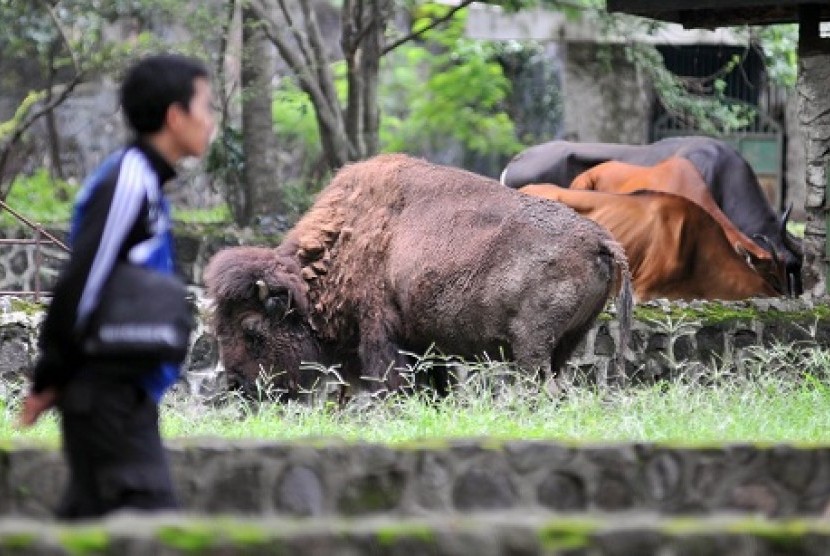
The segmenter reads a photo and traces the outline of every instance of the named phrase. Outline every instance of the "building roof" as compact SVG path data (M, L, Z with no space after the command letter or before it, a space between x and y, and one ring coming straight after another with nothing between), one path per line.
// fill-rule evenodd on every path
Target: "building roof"
M679 45L696 44L735 45L746 45L749 41L747 35L728 28L710 30L698 29L685 29L679 24L667 23L647 32L643 31L633 36L620 37L605 33L598 33L595 22L570 19L560 12L539 8L524 9L517 12L510 12L496 5L475 2L469 6L466 27L467 36L471 38L490 40L547 40L567 42L593 42L624 43L632 40L653 44ZM457 0L437 0L447 4L457 4Z
M607 9L611 12L622 12L670 22L680 23L685 27L711 28L740 25L760 25L799 22L799 7L810 4L818 9L821 21L830 21L830 0L671 0L607 0Z

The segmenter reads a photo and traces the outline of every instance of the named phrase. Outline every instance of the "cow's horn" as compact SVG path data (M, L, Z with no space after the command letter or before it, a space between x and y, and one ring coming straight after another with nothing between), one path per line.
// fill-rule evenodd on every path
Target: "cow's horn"
M777 269L781 265L782 264L775 249L772 243L768 237L762 234L755 234L751 237L754 240L766 250L770 253L774 264Z
M257 287L259 300L264 302L268 297L270 293L268 287L265 282L261 278L255 282Z
M781 228L780 230L781 234L785 234L788 220L793 207L792 201L788 206L783 215L781 219Z

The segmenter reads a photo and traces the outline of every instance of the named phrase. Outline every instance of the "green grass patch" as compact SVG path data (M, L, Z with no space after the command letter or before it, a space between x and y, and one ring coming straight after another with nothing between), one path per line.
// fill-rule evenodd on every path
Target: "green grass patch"
M453 439L486 437L496 449L504 440L529 439L569 442L652 442L688 446L737 442L761 445L780 443L808 445L830 444L830 350L806 343L756 350L738 366L724 364L703 370L676 361L678 378L612 389L593 386L590 377L575 377L561 394L552 396L534 382L503 365L478 364L447 398L435 399L429 392L380 398L358 396L341 408L323 400L306 403L250 402L228 394L217 400L201 400L175 392L165 397L161 410L163 435L168 439L195 439L209 437L303 442L313 446L333 441L386 443L410 449L442 447ZM59 445L58 421L51 412L33 429L22 430L15 426L22 388L6 384L0 392L0 446L21 443Z
M47 224L61 224L69 222L76 196L80 188L78 184L57 179L50 176L47 169L41 168L30 175L16 178L5 201L14 211L34 223ZM185 224L226 224L232 222L232 215L226 202L214 207L195 209L172 206L172 216L174 221ZM18 226L21 222L9 211L1 210L0 215L0 226Z
M172 208L172 218L176 223L193 224L226 224L232 222L232 216L229 208L225 202L215 207L196 209L191 208L187 209L175 207Z
M71 214L73 200L79 188L79 185L52 178L44 167L29 176L22 176L16 178L5 201L13 210L34 223L49 224L68 222ZM0 215L0 225L7 226L15 226L20 224L19 220L7 210L1 210Z

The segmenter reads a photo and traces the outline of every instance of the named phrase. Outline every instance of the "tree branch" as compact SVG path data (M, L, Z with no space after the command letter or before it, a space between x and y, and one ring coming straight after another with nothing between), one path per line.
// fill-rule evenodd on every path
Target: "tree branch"
M314 59L319 82L330 103L333 112L340 122L342 122L342 111L330 67L330 63L326 54L321 32L317 23L315 12L309 6L308 0L301 0L300 3L304 18L307 31L307 36Z
M267 36L277 48L282 58L294 72L300 82L300 86L311 98L319 119L332 130L337 129L336 118L329 101L327 97L317 84L311 72L311 68L305 62L301 54L296 51L285 39L277 28L277 23L266 14L262 5L257 2L250 2L249 5L260 19L265 23L264 30Z
M471 4L474 0L461 0L458 6L451 8L449 12L443 16L434 20L421 30L411 33L382 48L381 53L381 57L398 47L407 42L416 38L426 32L451 19L457 12Z
M299 27L293 19L289 10L285 4L284 0L278 0L280 9L286 22L288 28L291 32L305 63L308 67L313 67L314 63L313 51L300 31Z
M81 69L80 64L77 59L77 56L60 21L57 16L52 5L51 5L45 0L39 0L40 3L48 13L70 55L76 75L81 73Z
M59 105L65 101L74 89L82 80L83 73L78 73L73 77L71 81L64 86L62 91L57 95L53 97L51 101L45 104L38 109L26 115L21 123L17 125L10 135L8 140L0 151L0 176L2 176L9 156L13 147L17 145L24 133L39 119L56 108ZM5 199L7 192L2 192L0 199Z

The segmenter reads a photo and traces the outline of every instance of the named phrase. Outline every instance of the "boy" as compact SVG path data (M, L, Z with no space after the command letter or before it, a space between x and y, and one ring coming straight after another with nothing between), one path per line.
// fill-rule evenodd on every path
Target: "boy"
M28 427L47 409L56 404L61 416L64 454L70 470L69 485L57 512L58 517L72 519L100 516L120 508L149 510L174 509L177 505L158 426L158 403L165 390L179 378L179 366L165 363L149 368L128 358L104 361L85 358L77 341L95 308L102 289L117 259L169 273L173 273L173 248L168 205L161 187L176 174L173 166L186 156L203 157L214 130L209 73L201 62L178 55L156 55L141 60L128 70L121 87L121 106L135 138L131 144L110 156L87 180L76 201L70 234L73 252L58 281L39 339L40 355L35 367L32 387L23 404L20 423Z

